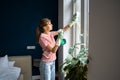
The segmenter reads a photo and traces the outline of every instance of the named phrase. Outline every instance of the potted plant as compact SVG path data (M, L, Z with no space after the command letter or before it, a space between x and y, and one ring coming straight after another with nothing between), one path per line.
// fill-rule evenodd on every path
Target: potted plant
M69 53L66 59L65 60L65 61L61 66L62 71L65 75L65 80L87 80L87 76L88 66L89 61L88 56L88 49L83 47L83 48L80 49L82 50L78 51L80 52L75 55L75 49L79 48L76 46L80 45L78 46L82 45L80 43L76 43L74 46L69 48Z

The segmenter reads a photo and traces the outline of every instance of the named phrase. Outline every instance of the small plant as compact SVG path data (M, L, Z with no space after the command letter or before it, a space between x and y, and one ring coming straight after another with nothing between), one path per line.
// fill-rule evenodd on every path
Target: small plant
M80 45L79 46L82 44L78 43L77 43L73 46L75 47L71 47L69 50L69 53L66 59L65 60L65 61L62 65L61 67L62 71L65 75L65 80L87 80L87 76L88 66L89 61L88 56L88 49L84 48L81 49L78 54L75 55L75 49L79 48L76 46Z

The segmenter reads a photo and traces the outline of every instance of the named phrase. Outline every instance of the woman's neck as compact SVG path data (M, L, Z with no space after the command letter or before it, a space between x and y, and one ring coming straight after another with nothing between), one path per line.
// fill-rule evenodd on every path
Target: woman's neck
M48 35L49 33L49 31L46 31L43 33Z

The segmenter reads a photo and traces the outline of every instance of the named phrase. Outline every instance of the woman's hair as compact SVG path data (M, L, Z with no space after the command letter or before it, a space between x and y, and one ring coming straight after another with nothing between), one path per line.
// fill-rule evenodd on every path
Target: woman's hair
M47 18L42 18L44 19L41 19L39 24L36 29L36 42L39 43L39 40L40 34L44 32L44 31L43 27L47 25L47 22L50 22L51 20Z

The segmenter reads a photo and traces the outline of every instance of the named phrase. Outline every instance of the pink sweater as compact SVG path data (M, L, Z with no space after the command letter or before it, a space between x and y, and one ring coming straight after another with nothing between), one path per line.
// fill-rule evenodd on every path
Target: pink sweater
M53 61L56 60L56 53L49 52L46 47L48 45L52 47L56 46L55 45L55 41L54 37L55 35L54 31L51 31L51 33L50 31L48 35L43 33L40 35L39 42L41 46L43 51L42 56L42 61L47 62Z

